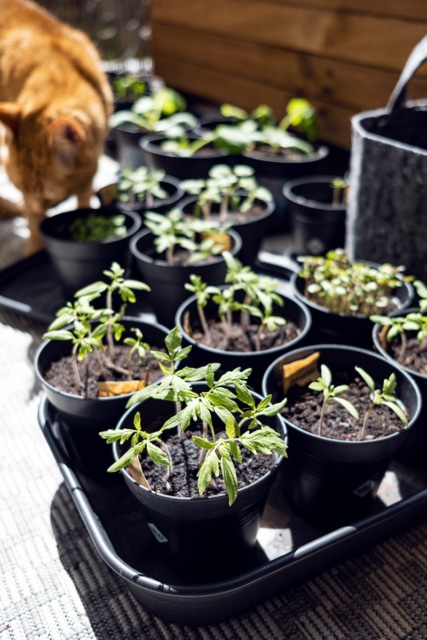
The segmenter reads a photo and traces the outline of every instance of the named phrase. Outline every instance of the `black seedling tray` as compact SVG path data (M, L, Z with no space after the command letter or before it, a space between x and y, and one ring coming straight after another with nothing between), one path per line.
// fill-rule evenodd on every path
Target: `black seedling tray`
M394 460L380 487L378 495L369 513L363 518L336 528L320 530L296 515L284 498L280 476L270 492L258 538L258 546L249 566L222 580L210 581L208 575L203 583L190 583L175 574L168 565L162 545L155 540L145 520L141 507L130 493L120 475L106 475L105 479L99 477L95 480L77 468L62 445L61 422L51 404L44 397L39 406L39 424L96 549L108 566L114 570L145 610L167 621L187 625L215 624L241 613L278 592L302 582L342 560L422 519L427 513L427 474Z
M0 306L28 316L36 320L48 323L52 321L56 312L65 301L54 269L46 252L42 250L13 264L0 271Z
M168 563L163 547L154 538L145 520L141 507L128 490L119 474L89 477L79 464L76 454L77 444L64 437L64 427L50 403L43 397L39 407L39 424L96 549L101 557L147 611L165 620L186 625L214 624L243 612L279 591L300 583L332 565L422 519L427 514L427 473L394 460L381 485L378 496L369 513L364 518L349 522L338 528L325 526L322 530L295 514L284 498L280 476L270 492L259 534L256 552L248 565L220 580L210 580L208 575L203 583L190 583L174 573ZM65 300L47 255L43 251L0 271L0 305L42 321L49 323ZM258 264L259 272L279 278L279 291L290 294L289 276L299 267L287 257L261 251ZM145 302L132 315L149 316L150 311Z
M0 306L16 312L21 313L48 325L54 318L57 310L63 306L67 300L62 290L59 279L46 251L42 250L11 265L0 271ZM153 319L154 317L148 303L147 294L142 294L132 306L132 315L142 317L146 319ZM135 277L140 278L136 273Z

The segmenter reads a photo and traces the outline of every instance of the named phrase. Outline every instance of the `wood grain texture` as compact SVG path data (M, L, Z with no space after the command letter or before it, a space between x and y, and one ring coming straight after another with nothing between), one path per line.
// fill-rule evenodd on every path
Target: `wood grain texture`
M276 47L266 47L255 43L237 41L231 38L196 32L167 25L159 24L156 28L154 43L154 54L176 58L183 62L200 65L204 70L212 69L228 75L247 79L297 95L303 95L312 99L334 103L338 102L356 111L385 106L400 73L340 61L333 58L312 55ZM415 77L410 88L412 97L427 97L427 78ZM182 41L188 44L181 49Z
M163 77L167 83L204 98L220 102L229 102L250 109L261 103L268 103L280 117L283 113L288 99L296 95L307 97L319 111L319 125L325 140L349 148L351 135L349 118L356 113L385 106L408 56L415 45L427 32L427 4L422 0L369 2L365 0L248 0L198 0L189 4L186 0L152 0L153 53L156 72ZM410 85L409 98L427 98L427 64L419 69Z
M424 0L375 0L374 2L371 0L301 0L297 5L328 11L336 11L365 14L376 16L381 18L388 17L402 18L406 20L421 20L425 21L427 18L427 6ZM264 3L285 5L292 6L296 4L293 0L264 0ZM240 0L244 2L247 0Z
M427 15L425 20L409 21L363 14L321 10L299 5L288 5L250 0L198 0L190 3L186 0L154 0L152 10L153 21L177 25L208 33L215 33L241 40L256 42L264 45L277 46L335 58L377 66L399 71L412 48L427 32Z

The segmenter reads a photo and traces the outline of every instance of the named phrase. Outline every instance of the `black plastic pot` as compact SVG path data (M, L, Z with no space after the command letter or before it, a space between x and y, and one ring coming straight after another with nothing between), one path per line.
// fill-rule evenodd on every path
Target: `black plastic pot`
M275 307L274 315L281 315L288 321L294 322L299 327L299 333L298 337L280 346L257 352L234 352L222 350L207 346L197 341L186 332L186 326L199 327L199 322L196 296L188 297L179 307L175 317L175 321L185 341L192 346L191 357L196 365L201 366L213 362L220 362L223 370L231 370L239 366L243 369L252 368L252 372L249 380L250 384L257 392L261 392L261 384L264 373L269 364L280 355L301 345L305 342L311 328L311 316L309 310L298 301L288 296L282 295L284 302L283 307ZM216 311L216 306L211 300L204 309L207 319Z
M101 278L104 270L109 268L114 260L126 269L130 266L129 242L131 238L142 226L142 219L136 212L126 211L113 207L102 207L98 209L85 208L56 214L46 219L41 223L40 228L46 250L59 279L65 295L67 299L72 298L77 290ZM75 220L87 217L93 214L98 214L108 218L118 215L124 215L127 234L122 237L113 237L101 242L79 242L67 237L67 228Z
M372 348L372 321L366 316L353 316L334 313L323 307L309 300L304 294L305 280L295 273L290 278L291 287L295 297L309 308L312 316L313 328L312 339L316 341L330 341L341 344L346 344L368 349ZM407 308L412 302L414 295L414 291L411 283L405 283L400 287L396 289L395 300L397 307L401 310Z
M379 387L394 371L397 381L397 396L404 404L409 414L409 425L397 433L378 439L358 441L343 441L326 438L309 432L297 426L285 418L288 431L289 454L283 479L283 487L288 499L297 512L308 521L325 528L345 525L368 513L376 497L377 491L392 458L403 446L418 418L422 402L420 391L413 378L394 364L384 359L375 352L344 345L318 344L294 350L277 359L267 368L262 383L262 394L273 394L273 402L283 398L282 381L282 366L308 356L316 352L320 353L319 365L326 364L331 370L333 379L337 380L340 372L351 370L356 366L361 367L373 377Z
M149 527L158 543L164 547L165 556L174 570L187 578L205 582L233 575L253 560L253 555L256 551L256 538L269 489L277 475L282 458L275 454L269 471L254 483L239 490L238 495L234 503L229 507L227 494L203 496L188 498L164 495L147 489L135 481L125 468L121 472L129 489L142 506ZM155 400L148 400L129 409L118 423L117 428L133 428L133 416L139 411L145 428L149 430L150 422L160 415L165 416L172 415L170 402ZM286 430L281 416L269 419L265 422L274 428L286 438ZM126 449L128 444L113 443L113 457L117 460Z
M331 185L336 176L326 176L320 175L299 178L286 182L283 188L283 194L289 211L292 236L292 250L297 255L324 255L328 250L345 246L346 217L347 203L333 204L332 200L333 190Z
M229 126L237 124L239 122L235 118L222 115L220 111L216 111L214 112L205 114L199 117L198 124L193 128L193 132L200 137L205 137L210 135L214 132L217 127L221 125L225 125Z
M111 450L98 435L100 431L114 428L126 409L126 405L132 394L101 398L87 398L66 393L55 388L43 378L52 362L70 354L71 350L71 343L67 341L44 340L34 355L34 368L36 376L48 400L57 411L61 421L57 426L58 436L65 450L73 463L91 477L107 480L115 477L105 471L113 462ZM158 324L145 322L137 318L125 317L122 322L125 327L125 335L133 336L130 327L139 327L143 334L145 341L155 348L163 347L168 329Z
M290 221L287 203L283 194L283 188L287 181L299 177L321 173L329 153L329 148L324 145L318 145L313 154L298 156L294 154L288 158L284 155L267 154L262 152L252 151L243 152L241 156L241 162L250 166L255 170L258 182L269 189L272 193L276 204L275 212L270 221L269 229L281 232L289 231Z
M130 210L140 213L147 210L154 211L161 213L168 211L179 202L184 195L184 191L181 189L179 180L171 176L165 176L159 185L167 192L168 196L162 199L154 198L150 207L147 207L144 202L139 201L124 203L118 200L117 195L117 183L110 184L100 189L97 194L102 206L108 206L112 205L122 210L126 211Z
M414 379L419 388L424 401L418 418L410 432L403 447L399 453L399 459L409 464L419 467L426 468L427 426L427 376L402 365L395 360L390 352L382 346L379 336L379 332L383 327L378 324L374 324L372 331L372 338L374 346L378 353L388 361L399 367ZM418 307L404 309L404 313L400 310L391 313L390 316L400 316L420 312ZM407 332L413 336L416 332Z
M195 155L187 157L181 156L168 152L162 150L161 145L166 139L165 135L157 134L149 134L140 140L140 145L145 155L146 165L153 169L161 169L165 170L166 174L174 176L180 179L207 178L209 171L215 164L229 162L232 157L212 146L204 148ZM199 137L193 134L188 134L188 139L196 139Z
M112 133L117 155L117 160L121 169L133 169L146 164L145 154L140 145L140 141L144 136L148 135L146 131L134 125L124 123L112 129Z
M264 202L260 200L255 200L254 206L260 208L259 217L246 221L243 213L240 217L236 215L236 222L232 224L242 238L242 247L239 253L239 260L245 265L254 266L264 237L268 229L269 220L274 213L275 206L275 202ZM178 205L185 215L193 215L194 210L194 206L198 199L198 196L190 196L182 200ZM219 205L213 202L212 209L213 215L217 215L219 210Z
M226 271L226 263L221 255L216 256L209 262L203 264L185 265L170 265L162 257L157 254L154 244L154 236L150 230L144 229L135 235L130 244L130 249L136 269L142 278L151 288L150 297L150 303L158 321L171 328L174 324L176 311L181 303L188 297L188 292L184 286L189 280L190 274L199 274L202 279L210 284L219 285L224 282ZM231 254L238 256L242 243L240 236L235 230L231 229L227 232L232 240Z

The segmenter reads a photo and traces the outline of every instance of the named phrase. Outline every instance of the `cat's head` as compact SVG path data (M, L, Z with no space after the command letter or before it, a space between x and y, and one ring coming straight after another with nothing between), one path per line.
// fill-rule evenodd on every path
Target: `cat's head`
M11 182L22 192L26 206L32 213L41 215L47 210L55 206L72 195L77 195L91 189L92 181L97 170L99 157L102 153L106 132L106 124L102 121L95 124L80 116L74 114L53 118L43 111L28 113L18 103L0 103L0 122L6 125L6 138L8 150L6 169Z

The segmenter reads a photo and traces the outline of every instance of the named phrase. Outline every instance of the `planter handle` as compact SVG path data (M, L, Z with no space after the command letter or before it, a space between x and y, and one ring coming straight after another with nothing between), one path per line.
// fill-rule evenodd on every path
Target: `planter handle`
M392 114L395 113L404 107L404 103L407 95L407 85L417 70L427 59L427 36L425 36L414 48L409 56L388 102L387 107Z

